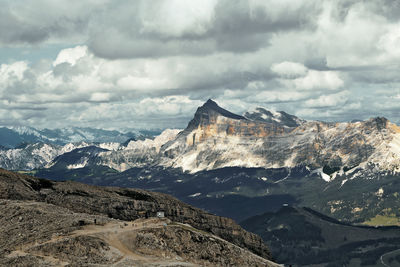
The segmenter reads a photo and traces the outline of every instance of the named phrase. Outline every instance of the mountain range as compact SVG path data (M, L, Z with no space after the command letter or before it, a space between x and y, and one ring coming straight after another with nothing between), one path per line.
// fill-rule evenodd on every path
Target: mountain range
M97 143L122 143L130 139L135 140L142 139L146 137L151 137L160 133L159 131L144 130L128 131L121 132L114 130L108 130L89 128L73 127L58 129L37 129L32 127L22 126L10 126L6 127L0 127L0 146L4 149L8 149L22 147L28 144L37 143L44 143L56 145L65 145L69 143L80 143L78 142Z
M239 115L222 108L214 101L209 100L195 111L195 115L184 130L168 129L155 138L146 138L119 143L84 143L60 145L38 143L19 148L0 150L0 166L8 169L28 171L38 176L59 180L72 179L92 184L137 187L171 194L186 202L220 215L227 216L239 221L264 212L277 210L283 204L296 204L309 207L341 220L355 223L382 224L399 224L400 206L398 193L400 164L400 127L384 118L378 117L362 121L335 123L316 121L307 121L281 111L277 112L259 108ZM240 205L251 205L252 209L242 210Z

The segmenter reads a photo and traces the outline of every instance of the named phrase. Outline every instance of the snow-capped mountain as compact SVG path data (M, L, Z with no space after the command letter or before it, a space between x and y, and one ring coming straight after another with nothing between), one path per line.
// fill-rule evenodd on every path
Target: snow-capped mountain
M257 121L269 123L275 123L280 125L281 126L293 127L297 127L305 123L306 121L299 118L293 115L287 113L283 111L270 111L260 107L259 107L254 110L255 111L246 112L244 115L245 118L255 121Z
M28 145L27 147L0 151L0 166L10 169L30 169L54 166L56 157L79 148L94 146L100 149L93 155L79 158L79 154L74 154L75 162L70 162L70 166L83 167L89 164L103 165L119 171L124 171L133 167L158 166L178 168L191 173L228 167L294 168L298 166L306 166L311 172L318 173L323 180L328 181L343 176L367 176L377 170L381 172L396 173L400 171L400 127L383 118L373 118L366 121L343 123L330 123L315 121L306 121L284 112L277 112L259 108L252 112L246 112L243 116L232 113L220 107L213 100L208 100L204 105L198 108L193 118L184 130L166 130L154 139L132 140L124 144L116 143L87 143L69 144L62 146L43 144Z
M11 149L0 149L0 167L10 170L22 170L26 171L36 169L53 167L52 166L56 164L57 157L67 154L73 151L88 147L95 147L103 151L110 151L125 148L119 143L95 143L79 142L77 143L70 143L63 145L40 143L27 144L23 146ZM75 157L77 161L81 161L81 155Z
M130 141L123 149L111 151L103 152L99 154L101 164L120 171L124 171L131 168L136 167L142 167L147 165L158 164L163 157L161 153L161 149L164 144L170 141L175 139L178 134L182 130L174 129L167 129L158 136L153 139L149 139L134 141Z
M38 143L33 144L29 144L25 146L20 148L0 150L0 167L11 170L30 170L39 168L43 168L47 165L58 156L77 148L87 146L87 143L73 144L68 144L63 146L52 144Z
M129 139L139 139L144 137L144 134L139 131L132 131L124 132L90 128L71 127L60 129L36 129L31 127L19 126L11 126L7 127L0 127L0 146L7 148L14 148L23 143L36 143L40 142L44 143L60 145L64 145L68 143L85 142L96 142L100 143L113 142L122 143Z

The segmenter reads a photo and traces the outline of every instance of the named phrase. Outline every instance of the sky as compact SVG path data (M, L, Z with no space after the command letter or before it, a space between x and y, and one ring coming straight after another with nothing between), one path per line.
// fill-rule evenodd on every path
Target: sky
M282 110L308 120L345 121L381 116L400 124L400 0L220 0L170 0L166 1L80 0L59 1L55 0L0 0L0 126L22 125L43 128L58 128L74 126L111 129L154 128L184 128L198 107L210 98L226 109L240 114L258 107L274 110Z

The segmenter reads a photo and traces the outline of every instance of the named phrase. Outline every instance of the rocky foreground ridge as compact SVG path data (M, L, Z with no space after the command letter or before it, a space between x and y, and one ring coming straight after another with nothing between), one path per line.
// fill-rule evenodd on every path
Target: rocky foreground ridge
M267 260L271 258L268 248L258 236L244 230L230 219L212 215L183 203L168 195L141 190L91 186L73 182L54 182L0 170L0 263L5 265L30 266L57 265L84 266L101 265L128 266L134 263L140 266L165 266L170 263L174 266L214 265L231 266L276 266ZM164 211L167 219L143 219L155 215L157 211Z

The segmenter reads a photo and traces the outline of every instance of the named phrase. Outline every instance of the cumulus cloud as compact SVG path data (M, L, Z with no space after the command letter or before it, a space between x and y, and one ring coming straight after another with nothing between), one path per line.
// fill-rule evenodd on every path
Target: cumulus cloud
M319 108L335 107L339 107L343 106L347 103L349 95L349 91L343 91L335 94L323 95L322 95L317 98L310 99L304 102L304 107Z
M280 78L279 81L284 85L289 88L294 88L300 90L314 90L319 89L336 90L344 85L344 81L340 78L338 73L334 71L324 71L310 70L300 63L293 62L289 62L285 61L277 64L272 64L271 70L277 74Z
M304 65L300 63L284 61L284 62L279 63L271 65L271 70L279 75L283 77L291 78L300 77L304 77L307 73L307 69Z
M309 70L306 76L300 78L296 78L293 82L296 88L303 90L326 89L330 90L334 90L339 88L343 86L344 82L343 81L336 72L328 71L319 71Z
M308 0L225 0L185 1L181 0L131 1L91 0L60 3L50 0L37 0L34 5L25 0L4 2L0 11L0 48L17 49L27 59L15 60L11 57L0 64L0 124L27 123L33 126L48 127L74 125L118 128L184 126L198 106L209 98L214 98L225 107L239 113L255 106L287 111L309 119L340 120L364 119L373 116L384 115L397 122L400 109L397 103L400 85L400 30L400 3L390 0L359 1L351 0L326 1ZM30 60L30 54L39 46L43 59ZM62 47L56 55L46 51L54 51L54 46Z
M76 64L76 61L82 58L88 54L87 47L85 46L78 46L73 48L69 48L61 50L56 59L53 63L53 67L54 66L64 63L68 63L72 65L72 66Z

